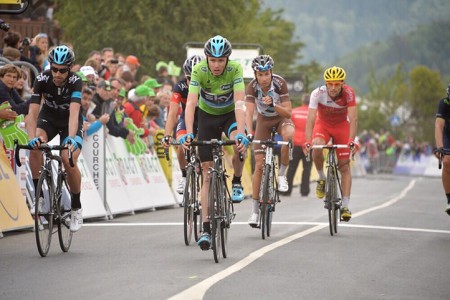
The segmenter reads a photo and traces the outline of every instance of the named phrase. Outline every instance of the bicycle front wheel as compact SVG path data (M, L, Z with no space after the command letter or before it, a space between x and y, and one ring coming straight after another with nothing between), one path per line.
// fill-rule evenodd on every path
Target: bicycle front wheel
M337 231L337 212L335 202L337 195L337 184L335 175L335 171L334 167L330 166L329 167L326 185L326 200L328 212L329 224L330 235L333 236Z
M261 228L261 236L264 240L268 231L270 235L269 222L270 222L269 218L269 214L268 203L271 202L270 195L273 191L272 192L273 187L272 183L270 179L271 175L271 165L265 165L263 172L263 179L261 187L262 189L262 196L260 208Z
M195 180L195 175L193 167L188 167L186 174L186 182L185 189L183 194L184 212L184 238L185 244L187 247L190 243L192 236L193 229L194 225L194 206L196 193Z
M222 250L221 249L221 228L220 209L219 211L220 204L219 183L220 185L219 179L216 173L211 173L210 183L209 190L209 213L211 228L211 237L212 243L211 247L213 251L213 254L215 262L218 263L220 259Z
M196 191L195 192L193 217L194 227L194 231L195 241L198 242L202 232L202 209L200 203L199 194L200 196L200 188L202 180L202 173L200 172L199 174L195 176L195 187Z
M227 244L228 236L228 230L230 226L231 221L230 210L230 202L227 196L227 192L225 191L226 179L222 178L219 191L220 197L220 203L219 207L220 207L221 220L220 224L221 232L221 242L222 254L225 259L228 254L228 248Z
M68 186L67 181L64 175L58 188L58 198L56 211L57 211L58 234L60 247L63 252L67 252L70 249L73 233L70 229L71 207L70 205L71 201L71 195L70 190Z
M52 190L51 179L50 174L46 171L42 171L36 188L35 199L35 211L34 215L35 227L35 235L38 251L41 256L44 257L48 254L50 247L53 230L53 199L54 195Z

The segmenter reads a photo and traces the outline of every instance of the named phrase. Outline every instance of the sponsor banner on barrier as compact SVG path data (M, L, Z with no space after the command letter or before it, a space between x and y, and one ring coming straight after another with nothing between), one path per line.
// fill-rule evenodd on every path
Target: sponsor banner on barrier
M77 164L81 174L81 193L80 198L83 209L83 218L106 217L107 213L105 209L104 203L100 196L92 177L83 154L81 154L78 158Z
M104 130L100 130L92 135L84 139L83 146L83 157L88 168L90 170L92 179L95 186L105 207L111 215L126 213L132 213L133 209L129 200L121 178L114 161L113 157L105 146Z
M159 164L157 156L152 159L145 159L146 165L145 165L148 176L144 176L137 157L128 153L125 147L123 139L108 136L106 145L110 150L116 164L118 170L121 175L126 190L134 210L139 210L143 209L154 208L157 204L158 206L174 204L174 199L168 187L169 187L167 182L164 178L163 172ZM147 179L152 178L152 176L158 180L155 182L148 182ZM170 192L168 194L164 193L164 187L166 187L166 191ZM163 189L162 195L158 189ZM144 154L147 156L150 154Z
M423 155L415 156L411 154L406 156L403 152L399 157L397 161L394 169L392 174L407 175L424 175L429 163L430 159L435 159L434 157L428 156ZM437 167L437 161L435 165Z
M1 146L0 151L0 228L2 232L7 231L28 228L33 228L33 222L28 208L24 200L22 195L14 173L11 167L10 160L9 161Z
M146 154L136 157L139 163L139 165L147 186L146 196L150 198L151 202L154 207L158 207L172 205L176 204L174 196L167 181L166 177L161 166L159 158L155 155L150 153L151 154Z

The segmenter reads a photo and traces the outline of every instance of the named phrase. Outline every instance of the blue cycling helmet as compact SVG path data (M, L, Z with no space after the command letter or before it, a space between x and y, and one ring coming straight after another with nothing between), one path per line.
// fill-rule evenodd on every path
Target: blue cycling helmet
M75 60L75 56L72 50L68 47L63 45L64 46L58 46L54 48L49 52L48 59L49 62L54 64L71 66L74 62Z
M204 50L205 55L209 57L217 57L215 58L224 57L228 57L231 55L232 49L231 43L225 38L219 35L216 36L211 38L205 43Z
M256 57L255 57L252 62L252 68L255 72L258 71L267 71L272 70L273 66L274 66L274 62L271 56L269 55L261 55Z
M183 69L185 73L186 76L190 76L192 71L193 67L202 60L202 57L198 55L194 55L186 59L183 65Z

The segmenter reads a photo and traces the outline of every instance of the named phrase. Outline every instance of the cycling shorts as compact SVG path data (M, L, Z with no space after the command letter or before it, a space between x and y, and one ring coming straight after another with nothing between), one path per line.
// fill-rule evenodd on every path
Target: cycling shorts
M294 127L293 120L279 116L269 117L264 116L258 113L256 122L256 126L254 138L256 140L269 140L271 136L272 128L275 127L278 134L281 135L281 131L284 126L290 126ZM253 144L253 147L255 155L259 154L263 154L266 152L262 149L262 145L258 144Z
M60 144L62 145L63 141L68 135L68 128L69 130L68 123L66 126L62 126L59 124L55 124L51 119L47 118L40 113L38 118L37 127L41 129L46 132L49 141L51 141L55 136L59 134L60 138ZM80 114L76 136L79 136L82 141L83 137L82 125L83 123L81 115ZM77 142L79 150L83 146Z
M332 137L333 144L347 144L349 140L350 132L350 124L347 120L336 124L328 124L319 120L314 124L313 136L313 140L317 138L323 139L327 144ZM341 149L336 149L337 156L338 160L345 159L349 159L350 155L350 148L343 148Z

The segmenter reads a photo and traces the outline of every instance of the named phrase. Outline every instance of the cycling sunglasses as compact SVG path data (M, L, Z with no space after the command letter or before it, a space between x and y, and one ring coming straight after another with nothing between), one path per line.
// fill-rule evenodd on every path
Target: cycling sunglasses
M70 69L71 68L61 68L51 67L51 70L55 73L59 72L59 73L63 74L67 73Z
M258 71L268 71L272 69L272 65L270 64L269 64L262 66L263 65L258 65L257 68Z

